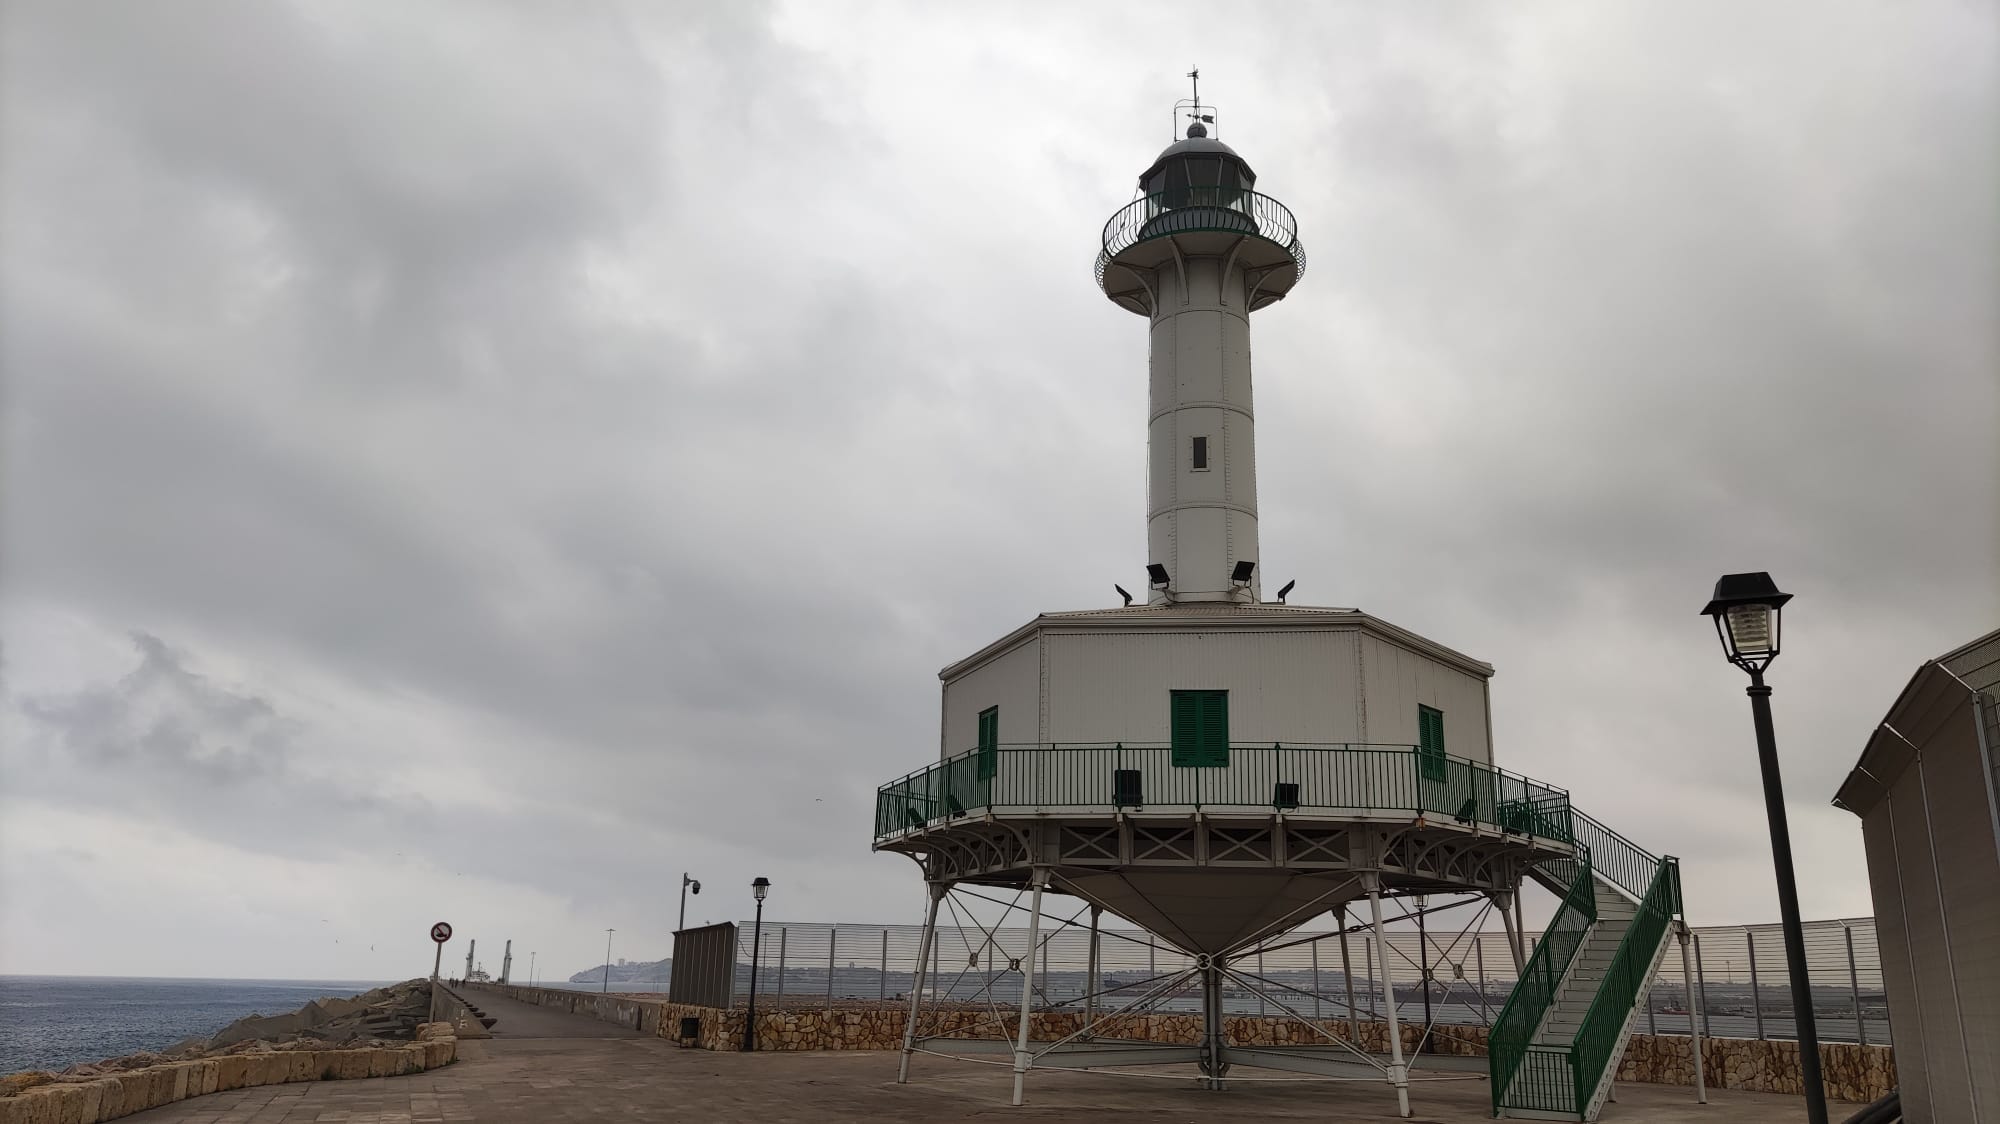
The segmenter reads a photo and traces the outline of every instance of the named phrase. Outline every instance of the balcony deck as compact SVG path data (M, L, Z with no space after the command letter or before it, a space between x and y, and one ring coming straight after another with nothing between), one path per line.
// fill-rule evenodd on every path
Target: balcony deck
M1445 755L1423 753L1413 746L1294 743L1232 745L1223 761L1195 765L1167 744L1017 744L970 750L886 784L878 790L874 843L878 848L966 817L1019 818L1170 814L1269 818L1275 813L1305 819L1369 821L1431 817L1443 822L1564 844L1574 843L1568 792L1491 765Z

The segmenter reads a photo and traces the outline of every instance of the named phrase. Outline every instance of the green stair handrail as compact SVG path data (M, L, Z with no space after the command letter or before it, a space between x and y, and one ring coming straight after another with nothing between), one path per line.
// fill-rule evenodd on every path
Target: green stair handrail
M1571 1052L1577 1112L1586 1111L1607 1066L1614 1063L1612 1054L1647 980L1658 946L1681 909L1678 861L1670 856L1658 862L1657 870L1576 1034Z
M1570 809L1571 826L1577 843L1588 847L1592 856L1593 869L1598 876L1615 884L1635 899L1642 898L1649 890L1659 870L1661 859L1640 847L1619 833L1579 810Z
M1563 1109L1550 1103L1573 1086L1566 1057L1558 1064L1543 1051L1531 1050L1533 1038L1553 1002L1561 982L1596 917L1591 855L1586 846L1578 845L1575 859L1561 859L1543 864L1543 869L1558 877L1568 874L1569 886L1552 921L1528 961L1519 981L1493 1023L1488 1046L1491 1095L1496 1115L1503 1107Z

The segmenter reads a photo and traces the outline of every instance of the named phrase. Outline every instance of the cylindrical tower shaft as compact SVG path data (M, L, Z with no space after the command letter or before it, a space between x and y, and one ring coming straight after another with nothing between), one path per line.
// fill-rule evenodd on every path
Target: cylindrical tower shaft
M1171 585L1153 589L1150 601L1256 601L1262 586L1254 568L1247 586L1231 580L1239 563L1259 560L1254 421L1248 305L1250 285L1234 254L1179 256L1155 271L1151 323L1148 518L1149 560L1166 567Z
M1234 149L1207 135L1203 115L1139 177L1139 197L1107 220L1097 261L1098 282L1113 303L1150 319L1148 530L1150 601L1255 602L1261 593L1249 314L1284 297L1298 281L1306 261L1291 212L1275 200L1252 190L1256 175Z

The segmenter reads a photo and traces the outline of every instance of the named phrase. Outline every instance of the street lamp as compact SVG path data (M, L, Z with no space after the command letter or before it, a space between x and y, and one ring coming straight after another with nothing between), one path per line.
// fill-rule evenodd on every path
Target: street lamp
M761 944L761 917L764 901L772 884L766 877L758 876L753 881L751 889L757 905L753 933L753 955L743 1049L750 1052L756 1049L756 1016L755 1005Z
M1827 1124L1827 1115L1786 813L1770 705L1771 688L1764 683L1763 672L1780 652L1781 610L1792 595L1780 592L1767 572L1723 575L1716 584L1713 598L1701 612L1712 617L1727 659L1751 675L1749 688L1772 848L1804 1090L1810 1124Z
M531 950L531 958L530 987L535 986L536 975L535 974L535 960L537 953Z
M607 946L603 986L602 991L608 994L608 986L611 963L611 936L616 930L607 927Z

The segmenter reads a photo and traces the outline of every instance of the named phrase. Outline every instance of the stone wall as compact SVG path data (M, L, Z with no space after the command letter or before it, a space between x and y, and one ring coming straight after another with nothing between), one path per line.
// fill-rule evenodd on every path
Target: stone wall
M1803 1094L1798 1043L1789 1041L1726 1038L1702 1040L1704 1082L1711 1088ZM1897 1086L1893 1047L1823 1042L1820 1046L1822 1078L1828 1099L1857 1103L1873 1101ZM1619 1069L1619 1080L1685 1085L1693 1085L1692 1042L1687 1036L1632 1035Z
M700 1020L699 1049L741 1051L746 1012L564 990L487 986L514 999L635 1026L675 1040L683 1016ZM757 1049L771 1051L901 1049L906 1007L872 1005L758 1015ZM1708 1087L1797 1094L1801 1092L1797 1043L1727 1038L1703 1040L1704 1076ZM1878 1098L1897 1085L1892 1048L1836 1043L1821 1045L1823 1079L1830 1099L1863 1104ZM1687 1036L1633 1034L1618 1072L1620 1081L1693 1085L1692 1048ZM1351 1036L1347 1020L1321 1020L1311 1026L1282 1017L1230 1016L1223 1021L1231 1043L1256 1046L1301 1045ZM1201 1019L1195 1014L1154 1013L1099 1019L1099 1036L1178 1044L1196 1043ZM925 1010L922 1027L929 1035L947 1038L1001 1040L1013 1038L1017 1013L998 1018L986 1009ZM1431 1047L1438 1054L1484 1056L1488 1030L1483 1027L1434 1026ZM1046 1042L1075 1033L1083 1025L1080 1011L1031 1011L1031 1039ZM1361 1021L1361 1048L1378 1055L1387 1051L1387 1022ZM1400 1028L1405 1053L1414 1052L1422 1029L1404 1022Z
M456 1039L448 1034L431 1033L418 1042L392 1047L316 1050L284 1050L230 1055L162 1064L79 1081L56 1081L27 1088L13 1096L0 1097L0 1124L95 1124L192 1097L237 1088L306 1081L396 1076L420 1072L450 1063L456 1056ZM440 1024L426 1024L425 1032Z

